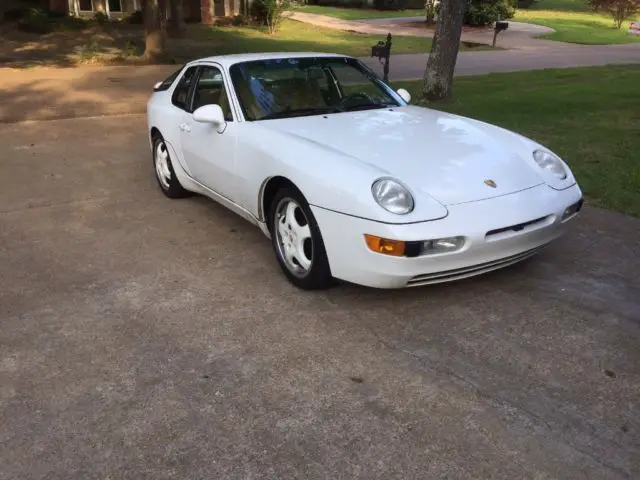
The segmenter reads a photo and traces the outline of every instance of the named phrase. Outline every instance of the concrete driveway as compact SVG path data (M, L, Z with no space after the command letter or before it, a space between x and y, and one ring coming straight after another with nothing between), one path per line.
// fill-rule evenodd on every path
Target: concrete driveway
M345 285L323 293L303 293L289 285L279 271L268 242L256 228L202 197L171 202L160 194L154 181L143 115L0 124L0 323L0 479L362 479L625 479L640 478L640 221L588 206L569 235L526 264L460 283L403 291L376 291Z

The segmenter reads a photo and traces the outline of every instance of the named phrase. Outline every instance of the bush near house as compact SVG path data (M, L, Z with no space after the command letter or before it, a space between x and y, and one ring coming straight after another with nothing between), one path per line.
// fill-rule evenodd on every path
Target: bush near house
M516 9L516 0L467 0L466 10L463 21L465 25L474 26L487 26L497 21L510 19L515 15Z
M39 8L29 8L23 16L18 21L18 27L25 32L44 34L49 33L54 30L54 26L50 18L45 11Z

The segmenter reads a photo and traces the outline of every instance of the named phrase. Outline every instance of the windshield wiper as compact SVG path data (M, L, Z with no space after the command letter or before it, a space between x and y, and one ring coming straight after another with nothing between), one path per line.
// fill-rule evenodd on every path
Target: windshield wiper
M264 116L259 119L264 120L286 118L309 115L319 115L329 113L336 113L340 111L340 110L334 107L315 107L313 108L287 109Z
M353 111L371 109L383 108L397 106L395 104L387 102L370 102L368 103L362 103L347 107L341 108L341 111Z

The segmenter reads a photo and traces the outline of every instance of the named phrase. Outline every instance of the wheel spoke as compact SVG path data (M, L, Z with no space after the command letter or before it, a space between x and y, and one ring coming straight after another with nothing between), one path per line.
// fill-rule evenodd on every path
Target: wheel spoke
M293 248L287 244L284 244L284 254L286 258L290 263L291 265L295 265L294 258L296 258L295 252Z
M306 271L311 267L312 261L306 257L303 247L303 242L298 240L295 250L294 256L302 268Z
M296 224L294 227L299 242L303 243L305 239L307 239L311 238L311 234L310 229L308 224L303 226Z
M290 201L287 205L286 209L285 218L287 223L292 227L297 226L298 224L295 217L295 210L298 206L292 201Z
M169 169L167 160L165 159L162 163L162 168L164 176L169 180L171 177L171 173Z

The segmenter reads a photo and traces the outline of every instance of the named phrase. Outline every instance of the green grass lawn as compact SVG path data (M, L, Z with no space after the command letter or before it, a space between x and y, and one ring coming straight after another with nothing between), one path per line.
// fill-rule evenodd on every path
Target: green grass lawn
M389 18L421 16L425 14L424 9L410 9L398 11L386 10L378 10L366 8L350 8L334 7L314 5L303 5L294 10L306 13L324 15L345 20L357 20L366 19Z
M250 52L295 51L307 51L337 53L358 56L370 56L371 46L384 39L383 36L363 34L318 27L292 20L283 20L279 31L274 35L267 34L266 30L249 27L238 27L232 26L218 27L202 25L194 25L191 37L211 42L205 47L209 55L218 54ZM394 36L393 50L395 54L406 53L428 53L431 48L431 39L422 37Z
M545 70L526 72L494 74L456 78L454 88L455 98L449 102L431 107L493 123L523 134L551 148L569 164L590 203L640 217L640 78L640 65ZM397 82L393 86L407 88L416 99L421 82Z
M518 9L514 21L543 25L553 28L556 32L542 36L541 38L572 43L587 44L616 44L640 42L640 36L632 36L627 33L629 22L625 23L620 30L614 28L612 16L607 13L594 13L589 10L585 0L539 0L529 9Z

